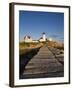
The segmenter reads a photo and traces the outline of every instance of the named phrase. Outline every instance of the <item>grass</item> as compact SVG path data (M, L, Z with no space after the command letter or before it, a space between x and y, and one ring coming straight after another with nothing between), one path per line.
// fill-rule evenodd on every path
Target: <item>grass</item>
M23 48L34 47L40 44L38 43L29 43L21 42L23 43L19 43L19 48L22 49Z
M19 51L20 55L22 54L29 53L27 52L31 51L31 49L33 49L41 47L44 45L45 45L56 48L62 50L64 50L64 45L60 45L55 42L51 41L48 41L44 42L40 42L36 43L32 42L33 43L27 43L23 42L19 43Z
M41 47L43 44L44 43L28 43L22 42L20 43L19 44L19 51L20 55L30 52L32 49L36 49Z
M40 43L28 43L23 42L19 43L20 46L29 47L32 45L34 45L32 46L36 45Z
M61 49L59 50L64 50L64 46L54 46L54 48Z

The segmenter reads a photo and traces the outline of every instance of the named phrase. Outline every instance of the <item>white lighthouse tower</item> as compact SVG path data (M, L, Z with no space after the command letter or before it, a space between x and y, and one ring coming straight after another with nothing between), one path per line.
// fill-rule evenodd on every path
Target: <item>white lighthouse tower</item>
M42 33L43 41L46 41L46 37L45 32Z

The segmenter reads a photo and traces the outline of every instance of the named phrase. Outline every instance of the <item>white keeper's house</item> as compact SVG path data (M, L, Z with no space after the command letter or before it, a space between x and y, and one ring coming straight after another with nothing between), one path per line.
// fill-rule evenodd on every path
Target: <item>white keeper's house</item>
M24 42L32 42L32 40L31 36L26 35L24 38Z

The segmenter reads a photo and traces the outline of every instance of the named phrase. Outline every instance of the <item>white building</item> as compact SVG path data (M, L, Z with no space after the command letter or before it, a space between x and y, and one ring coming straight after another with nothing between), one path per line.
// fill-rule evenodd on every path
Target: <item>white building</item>
M36 43L40 42L38 40L33 40L32 42Z
M24 42L32 42L32 38L31 37L26 35L24 38Z
M36 43L40 41L41 42L47 41L46 40L46 36L44 32L43 31L42 36L39 40L33 40L30 36L26 35L24 38L24 42L29 42L27 43L31 42L35 42Z
M41 42L46 41L46 36L44 32L43 31L42 36L39 40Z

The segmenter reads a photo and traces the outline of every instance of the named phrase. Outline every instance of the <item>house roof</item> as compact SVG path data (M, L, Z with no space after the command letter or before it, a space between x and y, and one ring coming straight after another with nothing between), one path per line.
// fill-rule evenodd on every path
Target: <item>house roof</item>
M31 39L31 37L26 35L24 38L24 40L27 36L28 39Z

